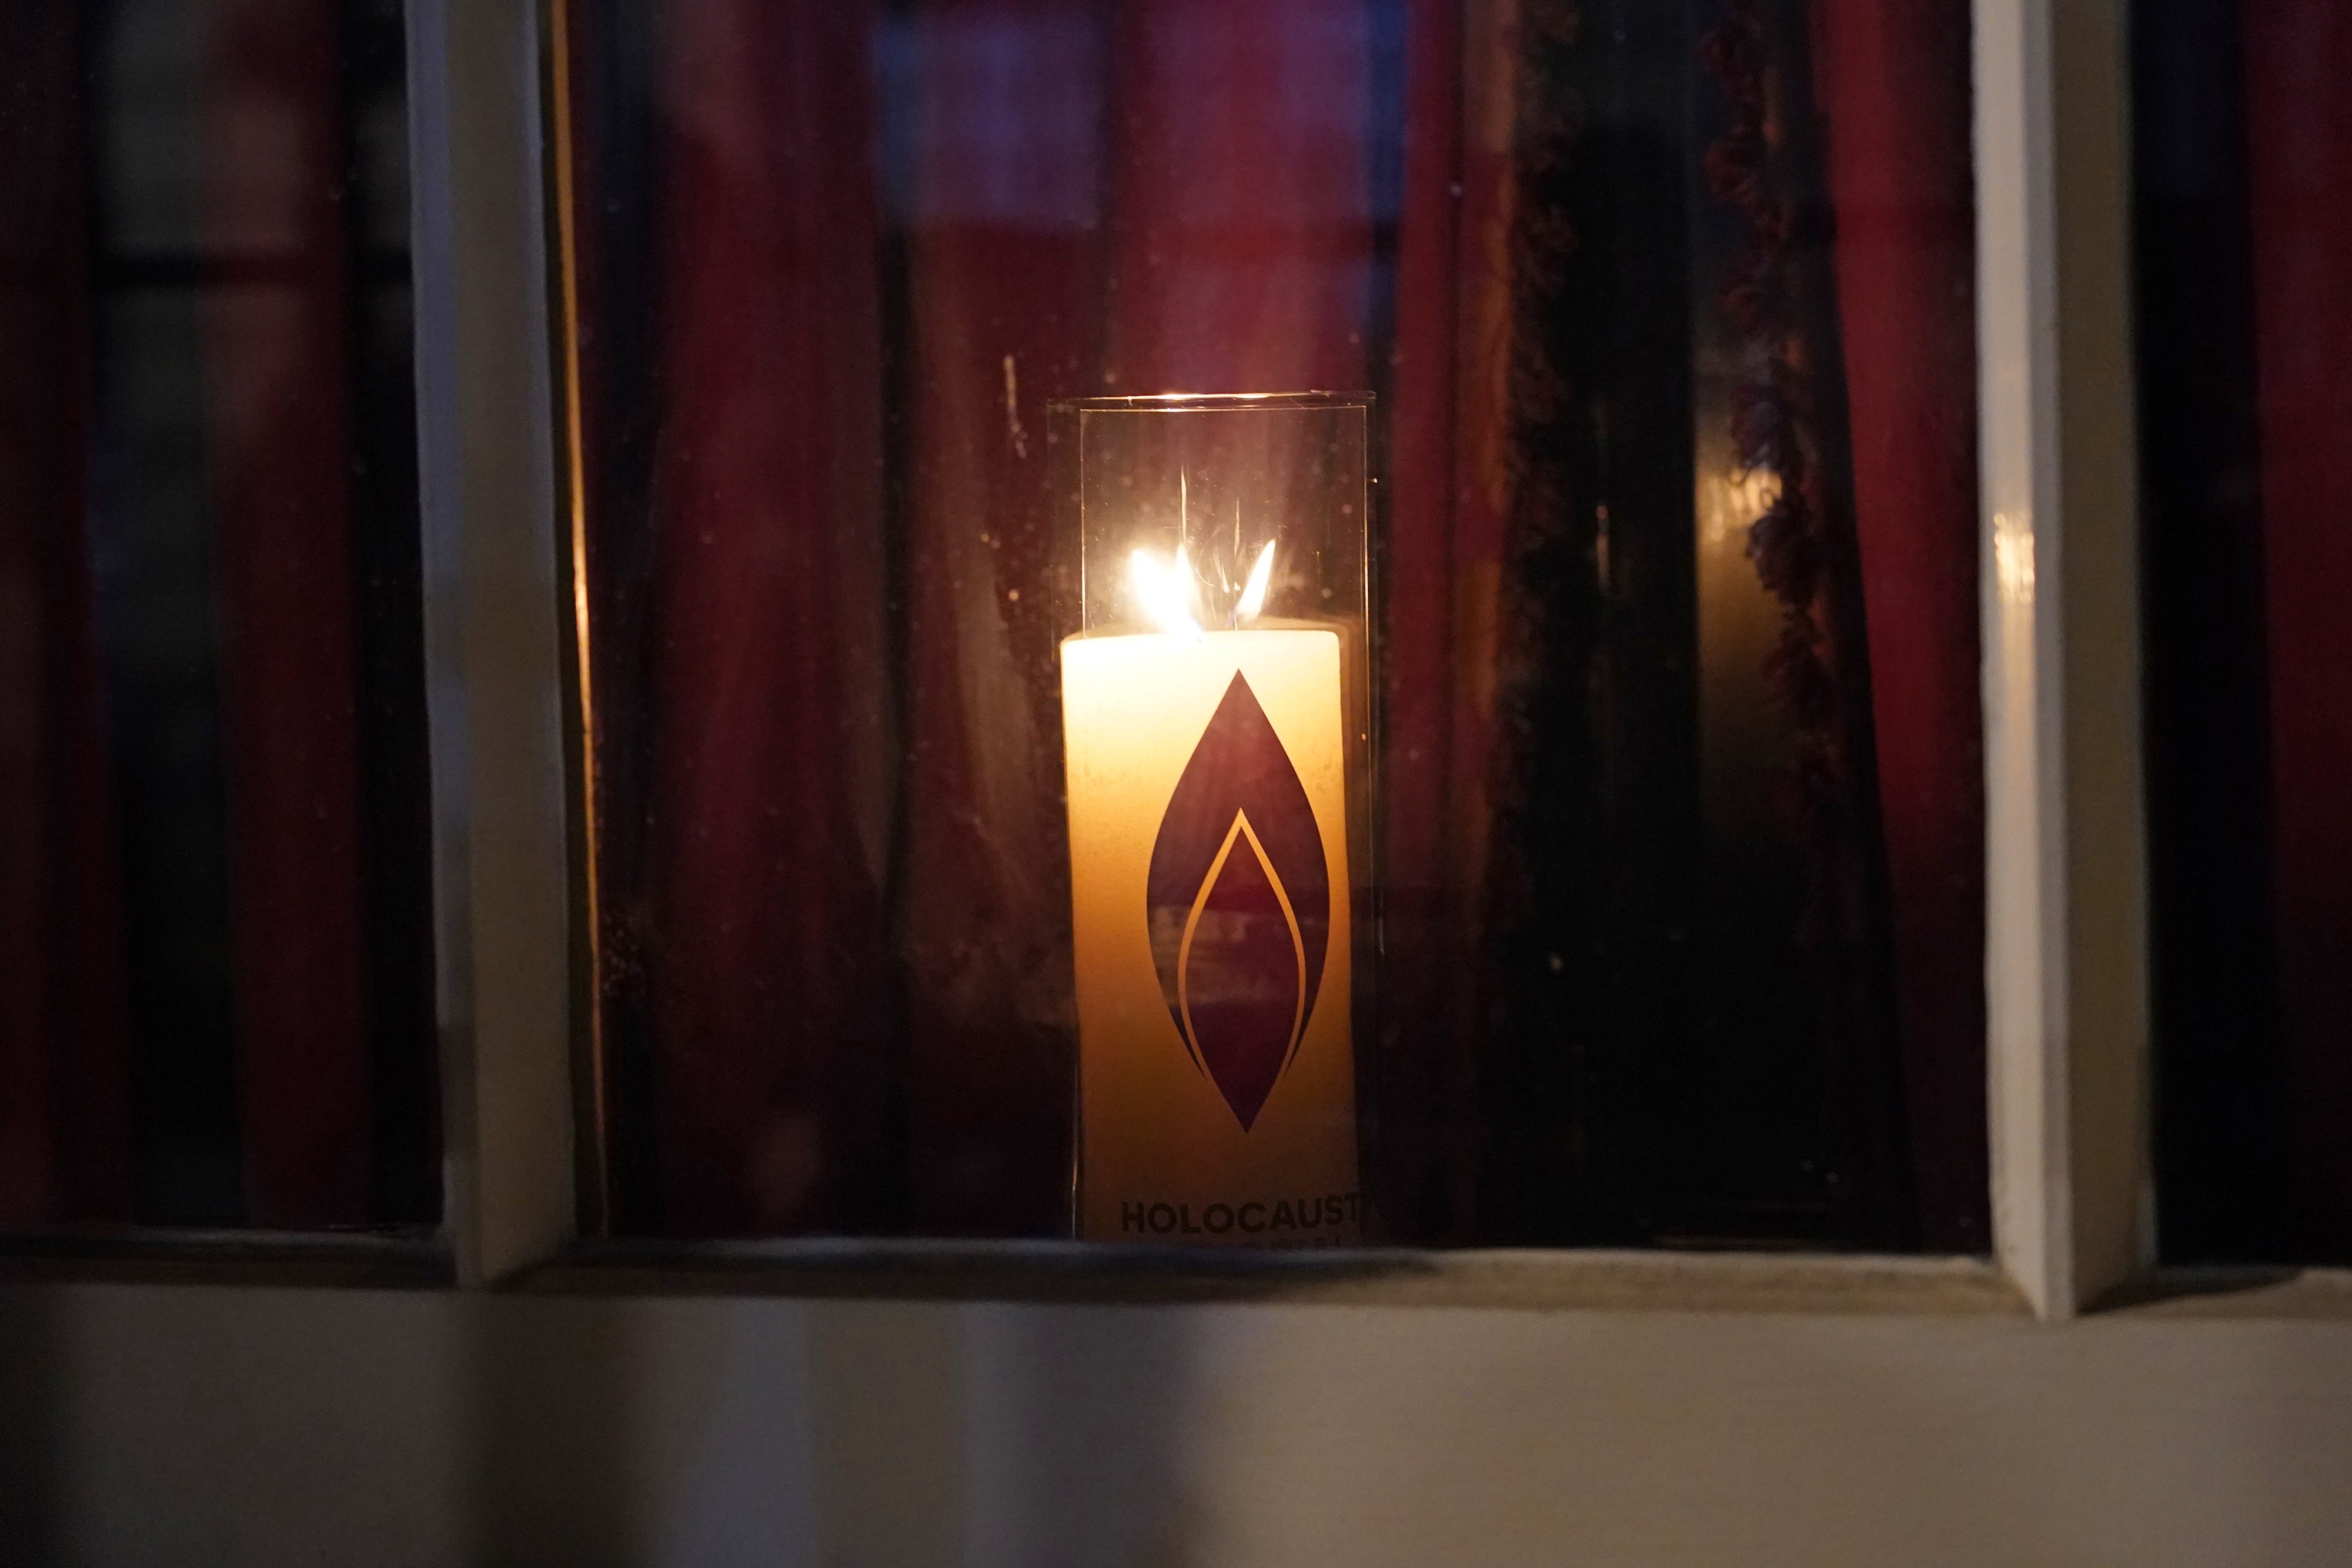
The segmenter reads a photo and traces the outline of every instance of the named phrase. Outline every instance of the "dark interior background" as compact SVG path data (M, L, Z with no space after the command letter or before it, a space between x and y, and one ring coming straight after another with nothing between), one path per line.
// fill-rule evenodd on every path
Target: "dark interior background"
M2352 57L2352 20L2336 5L2176 0L2135 13L2136 204L2151 876L2161 1253L2171 1262L2352 1262L2352 817L2342 783L2352 757L2352 716L2342 699L2352 662L2341 606L2352 586L2352 540L2332 493L2352 413L2345 352L2352 339L2352 116L2334 86Z

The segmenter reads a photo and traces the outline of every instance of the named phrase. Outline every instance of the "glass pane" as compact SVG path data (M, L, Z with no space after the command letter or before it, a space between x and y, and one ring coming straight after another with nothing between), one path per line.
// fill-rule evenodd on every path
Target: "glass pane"
M2352 342L2352 113L2336 82L2352 60L2352 18L2335 6L2184 0L2136 12L2138 343L2147 619L2147 733L2158 1061L2160 1247L2168 1261L2352 1262L2352 806L2343 784L2352 755L2352 636L2340 607L2352 589L2352 538L2330 494L2352 414L2344 350Z
M437 1212L429 884L410 327L403 23L394 0L26 0L0 23L0 1225L40 1228L89 1223L319 1228L429 1222Z
M1084 1124L1071 843L1086 805L1064 786L1103 722L1067 706L1060 639L1092 621L1074 575L1094 548L1171 551L1190 467L1153 462L1101 541L1066 517L1056 401L1174 393L1365 393L1370 412L1370 789L1377 977L1354 1031L1360 1191L1298 1190L1318 1218L1341 1196L1371 1237L1412 1242L1837 1246L1972 1251L1987 1245L1969 22L1961 1L1634 0L1585 5L1343 0L630 5L572 5L557 50L580 458L594 894L604 1221L627 1234L1068 1234ZM1191 710L1139 680L1130 703L1192 744ZM1202 602L1234 591L1239 549L1191 565ZM1192 1040L1178 1006L1151 1027L1179 1065ZM1294 766L1307 744L1267 710Z

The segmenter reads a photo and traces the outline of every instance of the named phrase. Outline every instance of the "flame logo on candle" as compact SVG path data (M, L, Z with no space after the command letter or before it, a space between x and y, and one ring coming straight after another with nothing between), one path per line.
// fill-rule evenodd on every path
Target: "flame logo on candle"
M1244 677L1236 673L1179 779L1155 841L1147 889L1148 918L1154 960L1171 1017L1196 1066L1213 1082L1245 1132L1253 1125L1277 1080L1294 1057L1313 1009L1325 964L1329 922L1329 879L1320 831L1296 768Z

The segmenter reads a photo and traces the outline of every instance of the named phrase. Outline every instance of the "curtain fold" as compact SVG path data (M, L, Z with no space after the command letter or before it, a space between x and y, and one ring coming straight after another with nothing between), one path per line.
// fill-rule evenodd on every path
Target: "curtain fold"
M1465 76L1464 9L1455 0L1420 0L1407 8L1405 110L1396 271L1396 329L1388 373L1391 469L1381 576L1381 919L1389 962L1379 1023L1373 1105L1389 1113L1375 1125L1372 1212L1403 1236L1442 1234L1462 1221L1467 1197L1449 1187L1448 1129L1462 1124L1465 1071L1456 1046L1444 979L1461 967L1459 901L1448 873L1453 707L1454 522L1457 485L1457 290L1462 269Z
M128 1220L131 1200L121 937L111 777L103 717L89 537L92 372L82 71L76 6L64 0L28 0L0 11L0 1226Z
M2158 1089L2154 1110L2159 1257L2171 1265L2271 1260L2294 1255L2291 1159L2273 943L2262 530L2242 49L2236 0L2177 0L2137 16L2133 31L2135 289L2145 712L2152 1040Z
M1880 818L1887 868L1898 1030L1923 1246L1937 1250L1979 1250L1990 1245L1983 1061L1983 810L1979 632L1969 29L1966 5L1910 0L1815 0L1814 61L1834 229L1832 255L1846 386L1854 517L1865 614Z
M1063 978L1071 959L1062 792L1054 512L1048 487L1047 399L1089 393L1097 385L1104 287L1106 172L1097 136L1106 115L1108 28L1093 7L1054 0L1009 5L947 2L914 6L897 37L904 69L894 139L905 149L904 206L892 216L905 245L903 528L898 613L905 657L900 879L894 909L909 1032L906 1065L913 1226L930 1234L1053 1234L1067 1202L1076 1027Z
M337 11L327 0L220 0L208 14L196 172L197 246L215 277L202 291L206 459L217 553L223 739L228 822L237 1095L248 1219L268 1228L361 1223L368 1215L371 1129L356 629L358 583L351 521L351 308Z
M665 235L657 371L666 402L652 460L653 586L646 653L655 710L642 743L649 747L645 962L655 1030L659 1165L667 1228L709 1234L837 1228L857 1217L861 1175L877 1165L873 1082L890 1069L893 995L883 889L890 861L880 686L897 617L881 579L884 489L877 219L872 190L871 7L715 1L674 8L661 84Z

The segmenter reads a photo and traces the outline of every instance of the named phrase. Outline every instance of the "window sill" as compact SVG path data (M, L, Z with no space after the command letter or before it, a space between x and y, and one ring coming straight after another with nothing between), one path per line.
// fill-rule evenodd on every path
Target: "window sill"
M0 1235L0 1285L72 1283L180 1284L364 1290L416 1290L446 1288L455 1276L447 1250L431 1231L387 1233L272 1233L230 1230L171 1230L128 1228Z
M2126 1286L2093 1303L2095 1312L2131 1317L2352 1321L2352 1269L2245 1266L2159 1270L2147 1279Z
M1989 1259L1514 1249L1215 1254L1171 1249L1083 1246L1073 1242L825 1239L716 1242L621 1241L581 1243L559 1260L523 1270L499 1287L510 1296L702 1297L1142 1305L1297 1304L1507 1310L2023 1318L2032 1314L2024 1296ZM447 1291L456 1281L449 1251L432 1232L299 1234L123 1228L0 1235L0 1286L98 1283L335 1290ZM2241 1267L2161 1270L2093 1303L2096 1317L2352 1322L2352 1270Z
M1988 1260L1512 1249L1223 1254L1056 1242L806 1240L700 1243L615 1242L584 1245L562 1260L524 1271L506 1288L530 1294L736 1296L1115 1304L1293 1303L1556 1311L1597 1310L1918 1315L2025 1315L2027 1301Z

